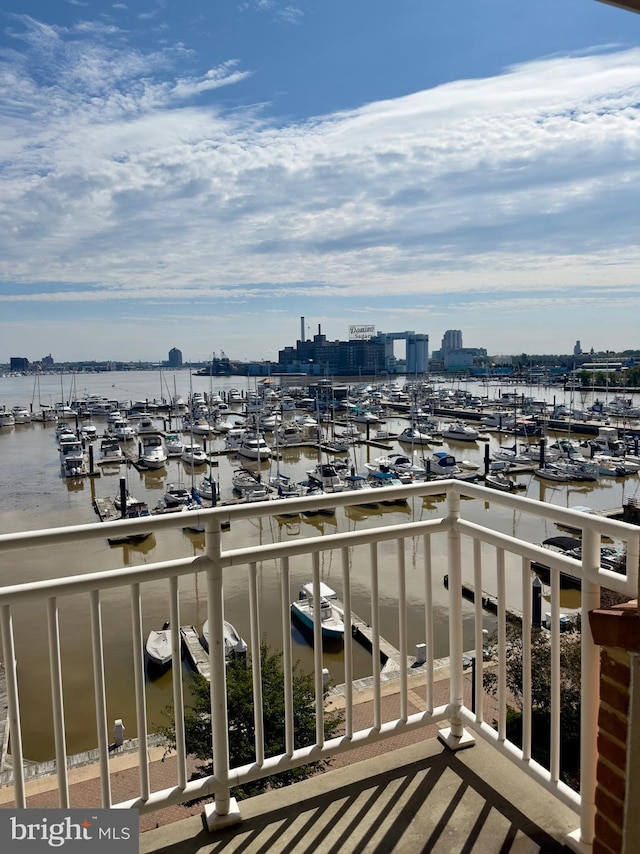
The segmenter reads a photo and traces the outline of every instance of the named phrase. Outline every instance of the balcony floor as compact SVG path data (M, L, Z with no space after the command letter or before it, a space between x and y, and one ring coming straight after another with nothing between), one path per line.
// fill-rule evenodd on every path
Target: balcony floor
M565 835L577 827L578 817L484 741L478 739L475 746L453 754L436 739L430 739L330 771L300 783L240 802L242 823L211 834L204 830L200 818L196 816L140 834L140 854L212 854L216 852L252 854L314 852L366 853L463 852L563 852Z

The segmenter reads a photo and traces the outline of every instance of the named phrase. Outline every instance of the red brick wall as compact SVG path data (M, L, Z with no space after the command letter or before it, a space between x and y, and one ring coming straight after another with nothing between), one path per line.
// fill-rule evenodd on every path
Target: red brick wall
M627 752L627 718L629 706L630 669L628 653L618 648L603 648L601 654L600 700L598 742L597 786L595 800L596 804L595 835L593 854L618 854L622 849L622 836L624 816L626 756Z

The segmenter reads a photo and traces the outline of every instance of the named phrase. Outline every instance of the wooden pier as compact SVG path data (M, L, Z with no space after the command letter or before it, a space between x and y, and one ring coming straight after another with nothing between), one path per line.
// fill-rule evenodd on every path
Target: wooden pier
M180 628L180 632L183 648L192 667L202 676L210 682L210 668L209 655L202 645L197 630L192 626L185 626Z
M93 502L94 509L101 522L108 521L122 520L122 514L115 506L113 499L109 498L100 498L96 497Z
M380 664L383 673L395 671L399 671L400 667L400 656L399 652L392 644L382 637L379 638ZM351 617L352 637L371 653L373 650L373 631L372 627L352 612ZM343 607L341 603L337 603L339 607Z

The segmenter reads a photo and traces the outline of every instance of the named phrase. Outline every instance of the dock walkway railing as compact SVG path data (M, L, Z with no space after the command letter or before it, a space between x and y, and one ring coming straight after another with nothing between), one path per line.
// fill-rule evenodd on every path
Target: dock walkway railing
M639 528L626 524L453 480L385 488L385 499L420 499L446 494L439 517L225 550L222 530L230 523L282 514L282 500L190 511L190 523L205 525L205 548L199 555L0 588L0 616L16 806L26 807L19 661L13 623L23 618L26 603L46 606L53 736L60 807L70 806L64 702L83 703L77 683L71 699L65 696L62 674L61 600L72 595L85 595L90 614L93 679L85 705L96 709L102 807L133 808L149 812L204 796L215 796L215 803L205 811L208 827L240 819L231 788L402 733L441 723L441 739L453 749L473 745L474 736L484 738L576 812L576 841L589 845L593 839L599 672L598 650L587 630L582 631L581 792L574 791L561 781L560 572L580 576L583 628L588 610L598 607L601 584L631 598L638 596ZM295 746L292 679L293 653L291 617L292 579L302 568L319 593L322 557L330 552L339 557L345 614L353 613L353 565L366 574L373 663L380 661L382 599L394 592L397 605L397 644L402 667L398 671L399 712L384 721L380 669L372 666L373 719L371 727L354 732L353 639L347 631L344 640L344 734L324 739L323 657L320 619L315 619L313 651L317 734L314 743ZM206 573L211 690L213 775L188 781L184 722L185 692L179 631L172 632L172 695L177 751L177 778L172 788L151 792L147 743L148 734L142 605L146 583L164 580L168 586L170 625L181 626L180 581L197 573ZM249 650L261 648L260 579L265 571L278 586L284 670L285 752L276 756L265 755L259 655L252 655L255 734L254 762L233 768L229 756L224 635L225 579L246 573L250 623ZM130 601L137 737L139 741L139 795L126 802L112 802L109 760L103 607L115 588ZM550 566L551 723L550 762L546 769L532 759L532 560ZM476 654L480 661L485 643L481 596L472 605L462 599L463 574L477 591L496 586L498 721L484 719L482 668L475 668L475 711L465 707L463 699L465 644L470 625ZM582 531L582 558L577 561L491 527L491 512L485 525L464 517L464 510L480 502L488 508L503 508ZM135 532L137 526L155 532L184 526L184 514L0 535L0 554L41 547L64 548L72 543ZM507 739L507 598L514 585L522 599L523 747L518 747ZM448 704L434 707L434 588L448 575L450 695ZM409 715L410 609L415 620L416 607L426 648L424 708ZM312 498L286 499L287 514L362 503L362 494L346 492ZM606 536L625 542L626 575L600 568L600 546ZM408 556L420 555L418 572ZM411 703L415 702L415 681L411 679Z

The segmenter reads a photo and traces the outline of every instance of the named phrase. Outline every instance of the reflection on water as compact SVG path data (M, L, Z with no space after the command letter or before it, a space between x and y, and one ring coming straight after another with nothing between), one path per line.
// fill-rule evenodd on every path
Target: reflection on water
M131 566L141 562L135 558L139 555L147 555L154 551L157 545L155 534L150 534L143 540L139 542L123 543L109 543L109 547L113 550L121 549L122 555L122 561L125 566Z
M3 465L3 488L0 492L0 531L7 532L96 522L92 500L117 495L119 476L126 476L129 491L152 508L169 482L191 485L191 473L178 458L167 460L164 470L141 472L126 466L98 466L96 478L62 479L53 424L35 423L24 429L0 429L0 455ZM2 567L4 585L203 554L205 534L179 530L158 532L138 545L108 546L106 538L64 550L28 549ZM225 550L305 536L309 537L438 516L445 511L443 495L425 499L415 498L403 506L337 508L334 517L299 517L237 522L222 535ZM15 621L26 756L33 759L50 758L53 754L45 604L16 609ZM91 630L88 596L60 599L63 679L68 696L87 696L89 705L68 702L65 709L70 753L88 749L96 745L92 684ZM106 591L101 595L107 684L108 722L123 717L128 738L136 735L129 589ZM527 474L519 476L528 497L565 507L585 504L595 509L613 508L638 492L639 477L602 479L597 485L549 485ZM555 525L484 501L464 501L462 511L466 518L536 544L558 532ZM421 597L424 574L424 537L405 540L408 606L408 651L428 637ZM276 648L281 648L283 628L280 597L280 572L277 564L265 561L257 566L261 634ZM379 544L380 616L382 635L398 647L397 545L391 542ZM448 595L443 583L446 564L446 536L431 535L436 658L448 652ZM83 378L92 393L105 393L107 397L145 399L158 384L158 374L134 373ZM225 614L245 638L249 637L248 586L247 569L236 568L224 578ZM371 623L369 546L351 550L350 572L354 613ZM180 623L201 627L207 613L205 577L200 573L180 580ZM168 581L142 584L144 632L162 625L168 618ZM171 699L171 671L146 684L150 729L165 721L161 712ZM281 448L280 469L300 482L318 458L316 447ZM275 462L253 462L221 453L215 473L223 498L231 496L231 473L242 464L266 475ZM19 405L31 399L31 378L0 378L0 405ZM321 554L321 578L342 595L342 564L339 550ZM507 558L509 604L518 609L521 595L521 562ZM291 558L291 601L311 574L308 557ZM483 545L483 586L495 594L495 550ZM294 630L294 656L307 671L313 669L313 648ZM355 644L355 678L371 675L374 666L370 655ZM334 683L345 678L342 652L324 656ZM464 580L473 581L472 543L462 538ZM358 447L355 452L356 469L382 454L380 448ZM465 601L464 645L473 647L473 607ZM561 608L568 612L579 605L579 591L562 591ZM482 464L485 443L465 447L464 457ZM178 391L186 396L190 380L187 373L175 372ZM194 391L210 391L210 379L192 377ZM217 390L240 386L240 378L215 380ZM386 424L390 432L399 432L407 423L396 416ZM222 450L224 437L215 437L208 442L212 451ZM59 376L49 392L54 402L60 399ZM495 433L489 443L493 451L506 439ZM485 614L483 625L493 631L494 617ZM433 450L423 448L419 455L429 457ZM392 450L401 451L396 442L390 442ZM199 480L206 469L192 475ZM190 681L185 663L185 685Z

